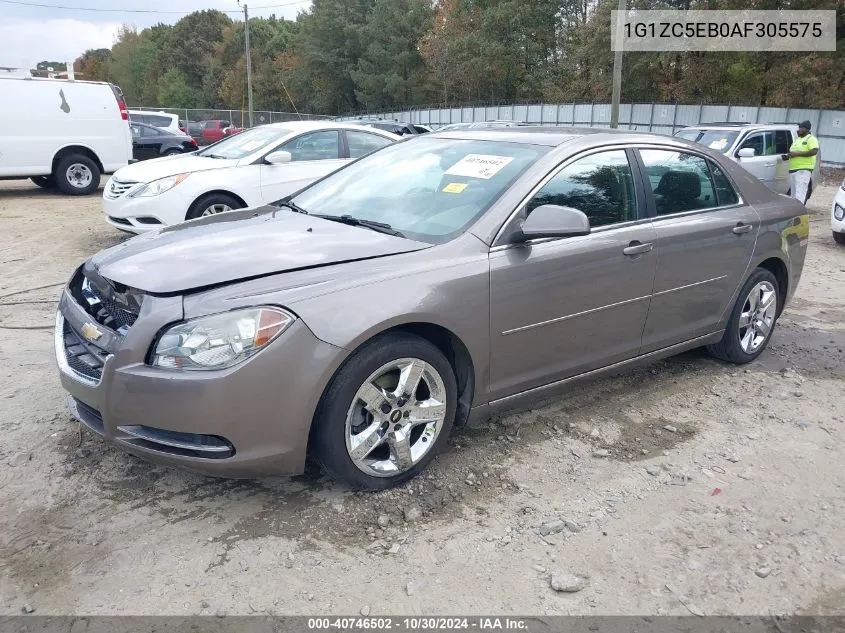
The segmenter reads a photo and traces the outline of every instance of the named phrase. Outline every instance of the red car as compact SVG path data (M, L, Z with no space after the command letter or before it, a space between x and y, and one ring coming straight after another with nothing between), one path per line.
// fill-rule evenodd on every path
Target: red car
M223 129L224 136L230 136L238 134L244 131L247 128L238 127L234 126L230 126Z
M204 144L208 144L216 142L222 139L225 136L224 129L232 125L230 121L222 120L209 120L203 122L201 133L202 140Z

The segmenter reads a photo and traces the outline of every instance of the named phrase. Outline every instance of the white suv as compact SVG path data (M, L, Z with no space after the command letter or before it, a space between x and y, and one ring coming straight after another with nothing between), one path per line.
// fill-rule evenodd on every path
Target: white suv
M779 193L788 194L790 190L788 162L782 159L782 155L787 153L797 135L797 124L760 124L714 123L684 128L675 133L675 137L691 140L729 156L773 190ZM812 182L818 182L820 161L818 159Z
M178 115L160 111L149 111L129 110L129 117L132 122L150 125L170 132L177 135L186 134L180 128Z

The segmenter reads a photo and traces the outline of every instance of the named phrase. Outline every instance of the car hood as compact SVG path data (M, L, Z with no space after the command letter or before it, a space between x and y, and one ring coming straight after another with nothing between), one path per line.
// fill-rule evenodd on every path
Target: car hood
M427 248L429 244L376 232L365 228L346 225L273 207L263 207L229 212L183 223L154 232L140 235L95 255L89 262L105 278L123 285L154 294L173 294L279 273L411 252Z
M178 174L210 170L236 166L239 161L228 159L216 159L190 154L186 154L143 161L126 166L115 172L114 178L123 181L130 181L147 183L162 178Z

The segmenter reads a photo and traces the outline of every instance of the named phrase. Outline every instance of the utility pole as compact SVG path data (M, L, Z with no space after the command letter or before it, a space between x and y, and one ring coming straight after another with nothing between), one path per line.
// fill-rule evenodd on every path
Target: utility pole
M621 36L623 31L624 17L626 10L626 0L618 0L618 9L615 33L611 34L616 44L616 49L614 52L614 59L612 79L612 93L611 116L610 128L618 128L621 91L623 53Z
M244 12L245 28L246 66L247 72L247 88L248 114L249 128L253 127L253 101L252 78L251 56L250 45L249 24L248 7L245 3L243 7ZM238 5L241 2L238 0Z

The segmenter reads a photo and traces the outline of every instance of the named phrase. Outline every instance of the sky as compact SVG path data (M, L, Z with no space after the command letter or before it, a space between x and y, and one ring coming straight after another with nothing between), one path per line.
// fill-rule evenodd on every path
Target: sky
M73 10L13 4L0 0L0 67L33 68L40 61L72 61L89 48L110 48L114 42L115 35L122 24L132 25L140 29L160 22L175 23L182 16L165 12L182 12L186 14L196 10L209 9L227 10L233 19L243 19L236 0L15 0L24 3L56 5L96 10ZM248 0L249 9L250 17L268 17L272 14L293 20L299 11L305 10L311 5L309 0ZM126 9L162 11L166 13L130 13Z

